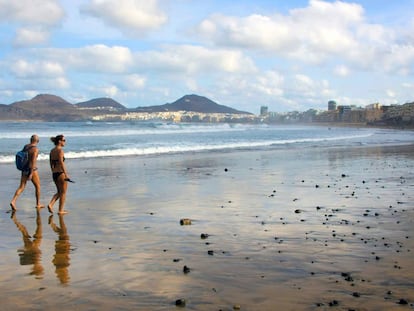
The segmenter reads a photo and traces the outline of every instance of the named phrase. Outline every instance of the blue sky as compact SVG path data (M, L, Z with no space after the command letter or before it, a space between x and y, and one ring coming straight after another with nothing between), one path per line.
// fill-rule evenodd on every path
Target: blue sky
M60 96L72 103L100 97L110 97L130 108L172 102L186 94L196 94L208 97L218 103L258 114L261 105L267 105L270 111L282 112L295 110L326 109L328 100L335 100L338 104L363 106L378 102L385 105L406 103L414 100L414 0L308 1L220 0L0 0L0 104L8 104L46 93Z

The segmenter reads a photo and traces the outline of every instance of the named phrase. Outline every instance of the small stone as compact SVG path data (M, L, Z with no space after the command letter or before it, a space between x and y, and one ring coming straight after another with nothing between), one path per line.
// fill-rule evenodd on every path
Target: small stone
M241 308L241 306L237 304L236 303L233 307L234 310L240 310Z
M190 268L185 265L183 268L183 273L187 274L188 273L191 271Z
M186 303L185 299L178 299L175 301L175 305L179 307L185 307Z
M180 219L180 225L191 225L192 221L191 223L191 219L187 218L182 218L184 219Z
M404 299L400 299L398 303L399 304L403 305L407 305L408 303L408 301Z
M203 239L207 239L209 236L209 234L203 233L202 232L200 236L202 240Z
M208 250L208 255L214 256L212 255L214 255L214 251L212 250Z
M334 301L329 302L329 306L331 307L340 305L338 304L340 303L336 300L332 300Z

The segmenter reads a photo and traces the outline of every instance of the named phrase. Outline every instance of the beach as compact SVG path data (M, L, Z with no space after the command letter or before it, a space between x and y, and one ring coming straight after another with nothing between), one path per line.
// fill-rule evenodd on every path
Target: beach
M316 148L303 148L299 146L269 150L236 150L141 156L71 159L66 161L70 176L76 183L69 185L66 208L70 213L62 217L50 216L46 208L36 214L33 185L29 184L17 203L17 213L10 213L9 203L19 182L19 173L12 163L0 163L1 179L0 197L2 201L0 246L2 257L0 264L0 289L3 296L1 310L169 310L181 308L187 310L414 310L414 146L357 146ZM39 161L39 170L42 186L42 203L46 205L55 191L47 161ZM182 219L189 219L191 224L180 225Z

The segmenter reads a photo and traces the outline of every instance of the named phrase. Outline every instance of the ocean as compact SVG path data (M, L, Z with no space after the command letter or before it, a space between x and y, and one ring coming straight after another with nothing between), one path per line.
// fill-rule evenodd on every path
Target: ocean
M54 146L50 141L50 137L62 134L66 136L65 158L122 157L160 155L175 153L206 152L230 152L234 150L257 150L281 148L305 148L368 145L408 144L413 142L414 135L412 131L389 129L300 125L235 124L175 123L140 121L142 122L0 122L0 163L14 163L15 153L23 147L28 142L31 135L36 134L40 136L39 151L39 161L47 160L49 151Z

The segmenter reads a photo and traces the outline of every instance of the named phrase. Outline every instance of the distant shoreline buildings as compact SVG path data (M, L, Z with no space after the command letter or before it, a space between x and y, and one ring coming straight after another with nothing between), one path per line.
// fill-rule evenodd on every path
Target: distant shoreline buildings
M172 103L147 107L127 108L111 98L96 98L83 103L72 104L60 97L52 94L39 94L31 99L16 102L9 105L0 105L0 120L7 121L19 120L46 121L144 121L157 120L165 122L243 123L289 124L294 123L334 124L365 126L383 126L403 128L414 128L414 102L401 105L393 105L387 106L376 103L368 105L364 108L353 105L340 105L334 99L327 102L327 110L310 109L304 112L294 111L282 113L273 112L266 106L261 106L259 115L254 114L218 104L205 97L193 94L184 96Z
M385 106L378 103L371 104L363 108L352 105L338 105L334 100L328 101L327 110L321 111L310 109L304 112L295 111L282 113L270 112L267 106L260 106L260 115L248 114L216 113L207 113L188 111L139 112L129 112L101 114L92 117L92 121L142 121L157 120L169 122L192 122L215 123L257 123L280 124L305 123L324 124L341 124L365 126L363 125L401 127L414 128L414 103L409 103L402 105L397 105Z
M353 124L370 125L387 126L414 127L414 102L401 105L394 105L386 106L379 103L375 103L368 105L364 108L353 105L339 105L333 100L328 101L328 109L324 111L318 111L313 109L303 112L296 111L284 113L269 112L267 107L263 105L260 109L260 116L264 122L273 123L293 123L297 122L324 123L338 123Z

